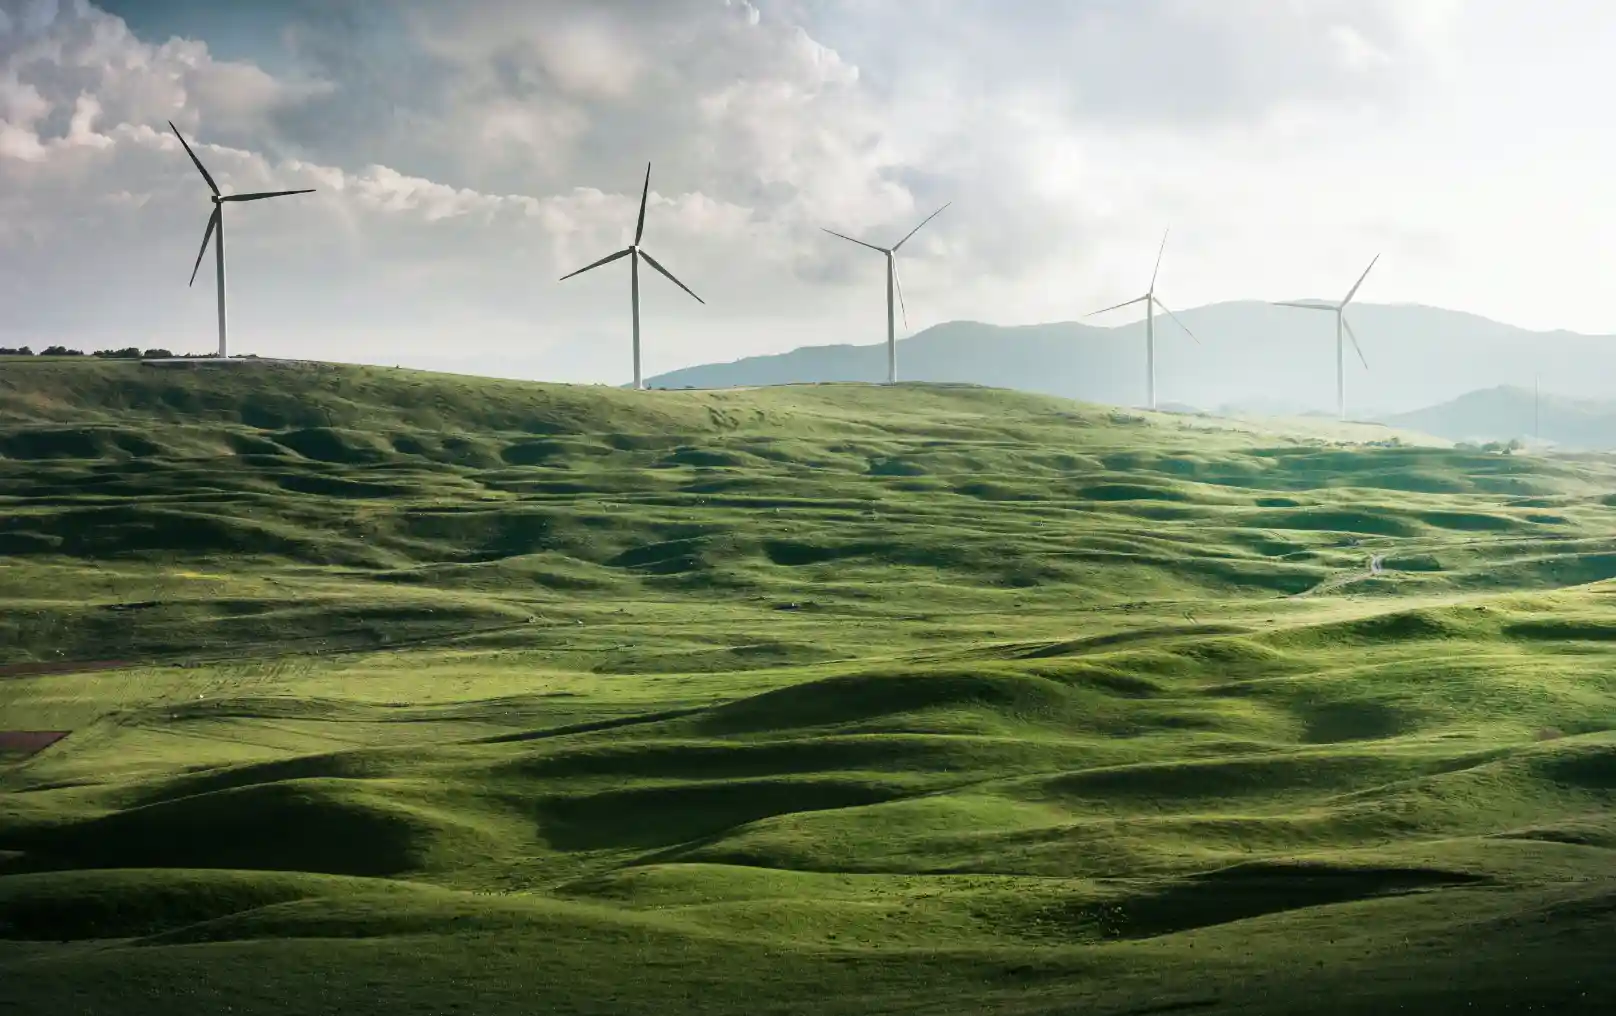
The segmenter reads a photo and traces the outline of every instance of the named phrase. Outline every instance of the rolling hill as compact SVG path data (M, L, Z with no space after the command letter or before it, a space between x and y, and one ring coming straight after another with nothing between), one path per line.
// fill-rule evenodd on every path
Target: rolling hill
M186 365L28 361L0 373L0 1012L261 1015L569 1012L584 1014L1258 1014L1610 1012L1616 995L1608 976L1616 775L1616 462L1465 449L1382 426L1309 421L1254 423L1135 412L976 386L830 384L719 392L630 392L315 364Z
M1356 419L1406 412L1542 373L1544 388L1574 399L1616 399L1616 339L1559 332L1533 332L1460 312L1416 305L1361 305L1350 312L1371 370L1366 372L1348 350L1348 407ZM1204 344L1196 345L1171 321L1158 317L1158 392L1161 400L1201 407L1247 406L1293 414L1309 409L1335 411L1334 329L1330 315L1251 302L1232 302L1178 312ZM934 326L899 342L899 377L910 380L973 383L1116 405L1139 405L1144 399L1144 322L1108 327L1072 322L1009 327L959 321ZM653 386L707 388L819 381L878 381L884 378L884 347L874 344L821 346L674 371L649 379Z

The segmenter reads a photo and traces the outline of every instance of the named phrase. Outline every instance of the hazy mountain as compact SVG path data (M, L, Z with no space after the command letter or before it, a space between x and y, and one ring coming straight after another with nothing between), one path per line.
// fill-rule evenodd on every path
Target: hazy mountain
M1317 408L1303 404L1292 399L1255 397L1236 401L1223 403L1211 411L1216 415L1233 417L1244 416L1266 416L1285 417L1311 415L1319 415L1322 411Z
M1616 398L1616 338L1530 331L1465 313L1418 305L1361 305L1348 311L1372 370L1366 371L1348 347L1347 392L1349 415L1360 418L1405 412L1506 383L1522 384L1541 371L1544 388L1572 398ZM1157 374L1159 402L1246 412L1334 411L1335 403L1334 321L1330 313L1235 301L1180 312L1179 316L1203 341L1197 346L1172 320L1157 320ZM1144 401L1144 321L1109 328L1071 322L1009 327L960 320L935 326L899 342L899 378L926 381L964 381L1114 404L1137 405ZM808 346L783 354L687 368L650 378L648 384L661 387L717 387L839 380L881 381L886 373L883 345ZM879 319L870 330L879 336Z
M1539 398L1534 424L1534 393L1530 387L1502 386L1470 392L1456 399L1416 411L1388 416L1383 421L1393 426L1458 441L1506 441L1512 439L1532 440L1535 434L1541 441L1568 448L1601 449L1616 447L1616 402L1572 399L1544 394Z

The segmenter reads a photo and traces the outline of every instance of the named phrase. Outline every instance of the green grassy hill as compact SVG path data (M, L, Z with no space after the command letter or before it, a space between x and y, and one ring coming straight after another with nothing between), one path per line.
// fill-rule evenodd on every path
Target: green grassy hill
M7 361L0 373L0 1012L239 1013L1293 1013L1605 1011L1616 826L1616 601L1616 471L1608 459L1486 454L1369 426L1226 424L969 387L824 385L726 392L621 392L360 368L275 364L162 368L115 362ZM49 745L6 734L66 731Z

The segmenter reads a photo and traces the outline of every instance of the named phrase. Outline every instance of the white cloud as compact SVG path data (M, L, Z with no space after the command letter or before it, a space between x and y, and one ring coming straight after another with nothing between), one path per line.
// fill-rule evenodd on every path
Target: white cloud
M8 38L0 49L0 107L5 113L0 131L7 153L35 158L57 138L79 143L90 136L87 117L109 123L151 124L172 118L188 129L205 122L212 131L244 137L278 109L330 90L328 85L314 81L281 81L252 64L214 60L200 41L175 39L156 46L134 39L123 22L80 2L60 7L54 3L27 2L10 20L22 26L21 38Z

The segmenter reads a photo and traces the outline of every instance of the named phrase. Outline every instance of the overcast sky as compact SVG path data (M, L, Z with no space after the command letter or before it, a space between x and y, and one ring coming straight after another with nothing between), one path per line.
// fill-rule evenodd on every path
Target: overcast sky
M1616 187L1607 99L1616 84L1616 4L1590 0L1072 0L576 0L298 0L251 13L211 0L0 0L0 344L158 345L203 352L215 344L211 271L185 286L209 211L206 189L165 125L177 122L226 191L316 187L319 193L230 208L232 345L264 354L440 366L561 380L621 383L628 378L628 269L622 261L560 284L556 279L628 242L647 160L653 164L645 247L708 302L702 307L655 274L643 278L646 373L829 342L875 343L885 337L881 256L820 233L819 226L890 244L946 200L955 203L907 245L902 268L912 330L960 317L1010 325L1068 319L1143 291L1163 228L1172 227L1160 291L1174 310L1229 299L1339 297L1376 252L1383 256L1359 298L1455 307L1529 327L1616 334Z

